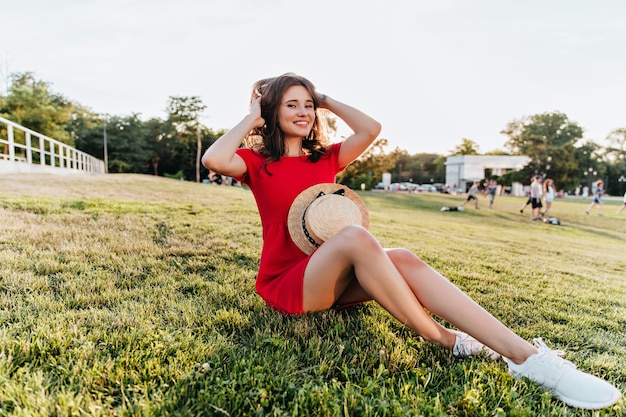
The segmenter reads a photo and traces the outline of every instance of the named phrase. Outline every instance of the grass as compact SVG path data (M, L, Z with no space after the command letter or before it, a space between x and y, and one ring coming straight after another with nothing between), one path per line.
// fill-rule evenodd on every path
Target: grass
M261 227L251 193L240 188L209 186L147 175L67 176L0 175L0 415L23 416L232 416L255 415L298 416L404 416L409 415L504 416L624 416L626 401L596 413L568 408L530 382L513 380L503 363L480 358L457 360L447 350L422 342L375 304L288 318L268 308L254 292L254 281L261 245ZM363 197L371 213L371 230L385 246L405 246L422 257L524 338L543 337L552 347L567 350L566 357L583 369L608 379L626 392L626 256L626 214L614 215L618 202L606 202L603 217L583 214L589 200L557 200L552 211L563 223L562 227L529 221L529 214L519 214L523 198L497 197L494 210L486 210L486 199L481 199L482 210L442 213L440 206L458 204L463 197L438 194L407 195L364 192Z

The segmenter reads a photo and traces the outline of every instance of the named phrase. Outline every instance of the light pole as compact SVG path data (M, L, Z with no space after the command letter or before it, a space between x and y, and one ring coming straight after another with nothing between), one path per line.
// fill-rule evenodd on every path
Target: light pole
M592 192L591 187L591 177L593 170L593 169L591 166L588 170L588 188L590 192Z
M108 173L108 159L107 138L107 116L109 116L105 114L104 117L103 137L104 151L103 149L104 157L104 163L105 173Z

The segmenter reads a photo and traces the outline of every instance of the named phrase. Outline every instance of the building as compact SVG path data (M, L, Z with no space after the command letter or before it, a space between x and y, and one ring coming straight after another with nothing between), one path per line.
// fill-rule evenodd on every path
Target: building
M525 156L495 155L459 155L457 156L449 156L446 160L446 184L456 190L460 190L464 193L473 181L479 181L485 179L485 174L486 170L490 170L492 175L500 176L511 170L519 171L531 161L531 157ZM521 184L514 184L512 192L513 195L523 195Z

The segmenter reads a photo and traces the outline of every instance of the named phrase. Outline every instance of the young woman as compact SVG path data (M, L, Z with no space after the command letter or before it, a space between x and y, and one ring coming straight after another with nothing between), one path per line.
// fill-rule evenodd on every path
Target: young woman
M550 211L554 200L556 196L556 192L553 179L546 179L543 184L544 186L544 192L545 210L543 214L546 218L549 217Z
M602 180L596 180L595 187L593 193L593 200L589 207L587 208L586 213L588 215L593 207L597 205L598 206L597 213L598 217L602 215L602 208L603 204L602 200L602 196L604 193L604 184Z
M256 284L257 293L272 307L286 314L299 314L373 300L426 340L451 349L456 356L466 356L485 352L493 357L503 355L514 377L526 377L541 384L570 406L593 409L606 407L618 401L622 394L609 383L578 370L536 338L536 347L516 335L454 285L406 249L384 249L372 234L360 226L346 226L310 254L304 253L290 238L287 222L290 205L301 192L317 184L334 182L335 176L367 149L380 132L380 124L357 109L317 92L310 81L294 74L285 75L262 80L254 85L250 111L239 123L215 142L202 157L203 164L211 170L239 179L249 186L256 200L263 229L263 244ZM318 109L327 109L343 120L355 132L341 143L329 144L324 136ZM451 330L440 325L426 310L464 331ZM249 140L248 147L240 148L243 140Z

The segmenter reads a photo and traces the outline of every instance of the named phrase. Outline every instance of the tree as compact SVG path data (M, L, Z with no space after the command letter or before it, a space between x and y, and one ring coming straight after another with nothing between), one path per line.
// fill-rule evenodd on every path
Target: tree
M461 155L475 155L479 154L478 150L480 146L474 141L466 138L462 138L462 142L458 145L450 152L450 156Z
M580 172L579 164L576 158L576 143L583 137L583 130L577 123L569 121L565 114L556 111L522 117L522 119L509 122L501 132L509 137L506 145L514 155L525 155L531 158L530 162L518 175L526 181L533 175L538 174L551 177L558 187L577 185Z
M103 158L103 140L106 121L108 163L107 172L118 173L150 173L150 161L153 154L153 148L151 142L150 124L142 121L137 113L129 116L106 116L92 114L91 120L81 121L77 119L76 124L80 127L76 128L76 147L99 158Z
M510 153L504 150L499 149L495 149L484 153L484 155L501 156L511 155L510 154Z
M124 117L114 116L107 121L107 130L109 162L109 172L127 172L146 173L150 172L150 161L153 153L147 124L140 119L138 114L134 114Z
M36 80L33 74L28 72L13 75L9 93L0 103L0 116L6 118L37 132L69 145L74 146L73 138L67 128L69 123L72 119L75 104L62 96L51 92L47 82Z
M338 176L337 182L359 190L361 183L365 183L368 190L377 182L381 181L383 172L389 172L396 164L396 160L393 156L385 154L384 149L388 144L388 139L380 138L375 141L359 158L352 163ZM363 174L370 178L370 181L364 181Z
M68 125L67 129L74 140L74 146L78 149L102 160L104 155L103 130L103 123L100 116L81 106L77 106Z
M613 194L624 195L624 187L626 187L626 128L620 128L612 131L606 138L610 145L605 150L605 155L607 163L607 192Z
M333 116L333 113L326 109L319 109L320 115L321 120L322 118L322 124L324 127L327 137L335 137L337 132L337 118Z
M620 161L626 164L626 128L620 128L612 131L606 138L609 144L609 145L606 149L606 155L612 160L616 161Z
M196 182L200 182L200 174L201 164L200 164L202 149L202 127L200 123L201 114L207 109L198 96L183 97L170 96L167 108L171 125L177 134L179 140L183 143L187 143L191 141L195 138L196 146L196 155L195 159L196 173Z
M591 188L594 181L598 178L603 177L606 173L606 165L603 160L602 148L599 144L588 140L581 143L576 147L574 155L578 167L577 174L572 183L577 186L580 185L586 185Z
M163 155L163 143L164 139L167 135L164 121L158 118L152 118L145 122L145 126L147 137L147 142L149 143L151 150L151 154L149 162L150 166L150 170L153 175L158 176L159 174L160 162Z
M404 175L408 176L409 180L420 184L436 182L443 182L445 177L445 167L444 171L440 171L440 166L438 165L441 161L439 159L441 155L426 153L417 153L419 154L410 155L409 158L404 160ZM443 161L445 164L445 157Z
M411 157L407 150L396 147L390 154L390 159L396 162L394 168L392 172L392 182L406 182L412 180L412 173L407 169L411 161Z

